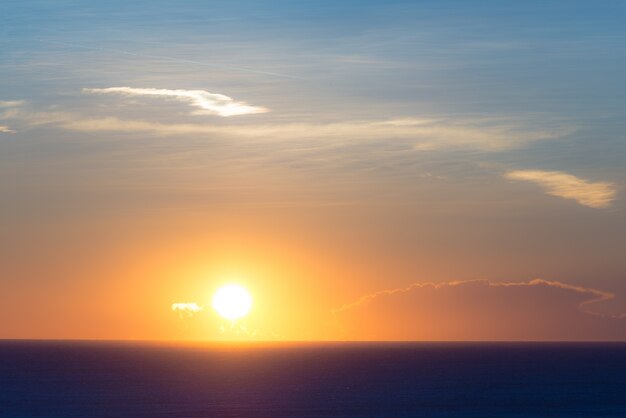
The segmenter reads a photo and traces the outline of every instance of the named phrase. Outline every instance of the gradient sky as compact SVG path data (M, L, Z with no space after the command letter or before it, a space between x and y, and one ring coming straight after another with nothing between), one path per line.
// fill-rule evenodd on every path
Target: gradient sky
M626 340L626 140L623 127L626 120L626 4L621 1L236 1L93 1L3 0L0 4L0 318L0 338L247 339ZM228 281L245 285L255 298L251 315L233 327L207 308L213 291ZM172 311L173 302L207 306L202 312Z

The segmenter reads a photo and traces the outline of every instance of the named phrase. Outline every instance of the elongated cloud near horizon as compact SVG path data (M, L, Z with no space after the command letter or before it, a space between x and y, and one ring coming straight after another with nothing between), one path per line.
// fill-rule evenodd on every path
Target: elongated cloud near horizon
M268 109L261 107L248 105L247 103L236 101L228 96L220 94L208 92L204 90L195 90L143 88L121 87L112 87L110 88L84 88L82 92L96 94L118 94L126 96L151 96L168 98L187 103L191 106L201 109L191 113L195 115L218 115L224 117L252 114L265 113Z
M335 316L346 338L365 340L602 340L623 340L626 336L626 319L623 314L610 315L602 313L602 303L615 298L611 292L571 285L561 282L536 279L526 282L491 282L482 280L441 283L417 283L404 288L385 290L364 296L356 301L334 310Z
M609 207L616 196L616 187L613 183L607 182L592 182L564 172L556 171L528 170L517 170L505 173L505 178L513 180L518 180L531 182L537 184L543 188L547 194L573 200L582 205L594 208L605 208Z
M15 133L15 131L10 129L6 126L2 125L0 125L0 133Z

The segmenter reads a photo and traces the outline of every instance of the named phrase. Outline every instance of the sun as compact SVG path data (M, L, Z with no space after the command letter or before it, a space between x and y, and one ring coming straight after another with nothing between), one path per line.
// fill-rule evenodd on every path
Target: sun
M212 306L217 312L222 317L229 320L236 320L248 314L252 305L252 299L249 293L244 287L233 284L220 287L213 297L212 302Z

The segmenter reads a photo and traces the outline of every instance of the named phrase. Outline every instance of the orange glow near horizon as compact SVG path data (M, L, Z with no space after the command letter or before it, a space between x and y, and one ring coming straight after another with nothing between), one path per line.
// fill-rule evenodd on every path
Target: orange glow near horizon
M53 263L40 256L38 269L45 267L47 276L56 280L35 288L22 281L14 282L13 294L27 296L38 309L27 310L10 300L1 308L8 312L22 312L16 320L3 323L4 335L14 338L58 338L239 341L248 340L365 340L528 339L575 339L582 335L589 339L620 335L619 319L610 320L580 311L579 304L602 296L592 291L545 284L494 287L468 281L459 286L415 287L403 292L411 282L450 282L463 275L445 271L442 267L480 269L481 264L468 262L446 263L442 255L422 249L414 257L418 272L376 243L369 243L359 235L350 236L344 229L353 220L326 221L327 229L310 222L278 227L278 221L260 217L258 212L253 215L239 213L237 226L212 228L215 218L188 217L183 220L151 222L147 219L132 224L98 225L84 231L67 230L72 239L87 243L70 254L56 250L56 260L72 260L71 270L68 263ZM235 283L246 289L253 299L253 307L249 314L233 321L212 308L212 298L221 287ZM585 305L589 311L601 313L604 306L610 309L611 300ZM525 278L512 278L507 283L530 283ZM484 275L492 283L501 282L493 273ZM406 285L387 283L380 279L403 281ZM16 270L11 273L16 278L29 272ZM527 312L536 312L538 320L531 319ZM121 237L110 232L120 230L126 234ZM464 318L474 325L468 326L457 318ZM495 270L500 264L493 262L488 265Z

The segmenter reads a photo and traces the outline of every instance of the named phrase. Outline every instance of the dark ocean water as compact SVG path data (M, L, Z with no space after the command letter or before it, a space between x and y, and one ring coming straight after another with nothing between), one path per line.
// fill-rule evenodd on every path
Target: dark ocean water
M32 417L166 417L177 418L218 417L600 417L626 417L626 344L470 343L359 343L254 345L179 345L136 343L38 342L0 341L0 417Z

